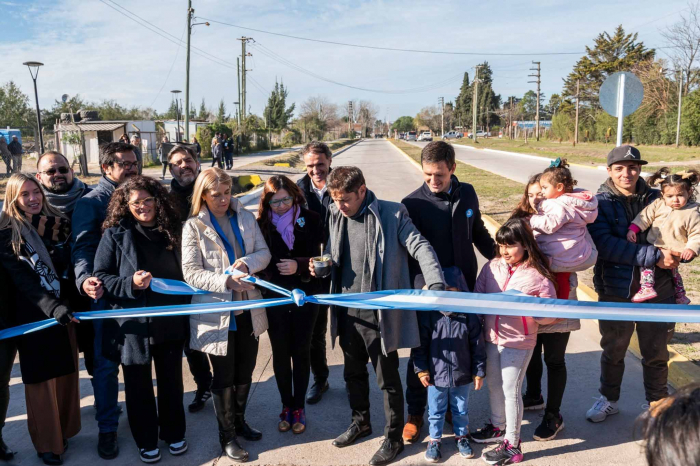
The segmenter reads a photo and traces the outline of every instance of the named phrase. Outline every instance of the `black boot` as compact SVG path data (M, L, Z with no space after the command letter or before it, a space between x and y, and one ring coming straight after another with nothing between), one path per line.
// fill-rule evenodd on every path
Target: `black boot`
M13 459L15 453L7 446L1 436L0 437L0 460L9 461Z
M259 431L250 427L245 420L245 412L248 399L248 395L252 384L246 384L244 385L237 385L235 389L236 412L235 413L235 430L237 435L240 436L249 441L259 441L262 437L262 433Z
M219 438L222 449L228 457L238 462L246 462L249 456L247 451L242 448L237 440L233 421L236 408L234 398L234 390L232 386L224 389L211 389L213 402L219 428Z

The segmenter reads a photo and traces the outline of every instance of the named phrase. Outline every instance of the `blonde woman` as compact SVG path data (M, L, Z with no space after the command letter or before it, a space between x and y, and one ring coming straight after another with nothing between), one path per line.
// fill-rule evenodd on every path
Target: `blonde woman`
M69 282L61 279L70 265L64 247L70 235L69 221L48 204L38 181L23 174L15 174L8 180L0 222L0 264L10 283L4 287L2 321L8 327L54 318L62 325L23 335L16 340L26 397L28 430L36 451L45 464L62 464L62 455L67 445L66 440L76 435L81 429L77 346L72 321L77 322L61 299Z
M264 270L271 259L271 255L254 216L236 199L231 196L232 180L222 169L212 167L202 172L195 182L190 217L184 226L182 236L182 255L184 280L192 286L212 292L212 294L194 296L192 303L262 299L260 292L251 285L224 272L230 265L247 275ZM220 444L227 456L236 461L247 462L248 454L237 441L237 435L251 441L261 440L263 434L247 425L245 418L245 410L258 350L258 337L267 330L268 325L265 308L250 310L190 316L190 349L208 353L213 370L212 392L219 429ZM235 320L235 331L230 331L231 319Z

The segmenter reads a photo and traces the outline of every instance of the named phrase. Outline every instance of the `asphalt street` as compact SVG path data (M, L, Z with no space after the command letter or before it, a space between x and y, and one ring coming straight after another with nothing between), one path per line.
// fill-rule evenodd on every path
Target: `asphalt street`
M640 449L632 437L635 417L645 409L640 362L628 353L619 413L600 425L585 421L585 413L597 395L600 351L597 324L586 322L583 329L572 334L568 354L569 381L562 408L566 427L553 442L532 441L532 434L541 421L542 411L526 412L522 432L525 465L644 465ZM265 434L260 442L241 442L250 451L250 465L365 465L381 443L384 424L382 397L370 366L373 435L341 451L330 444L350 424L350 413L342 375L343 365L342 354L338 347L328 352L331 388L320 403L307 407L307 431L300 435L277 432L277 424L281 405L270 360L271 352L268 337L265 333L260 340L260 348L254 378L257 382L247 412L249 422ZM421 172L385 140L366 140L339 155L333 165L356 165L363 169L369 187L382 199L398 201L422 184ZM70 447L64 456L65 464L85 465L104 464L119 466L140 464L136 447L131 437L126 415L122 415L119 430L120 456L110 462L99 459L96 451L97 427L94 419L93 394L88 374L81 370L81 395L82 431L70 441ZM163 456L162 465L227 465L233 463L220 453L213 406L209 401L203 410L195 414L187 413L187 436L190 450L182 457L170 457L165 444L160 445ZM36 455L27 432L24 393L18 364L14 365L11 383L11 403L3 435L6 442L18 453L13 464L42 465ZM487 387L478 392L473 392L469 403L471 429L477 429L489 420ZM449 426L446 426L443 447L443 463L448 464L484 464L478 457L483 448L476 446L477 459L465 460L458 456ZM395 465L425 464L423 456L427 442L427 428L423 427L421 443L408 446ZM185 375L185 404L190 402L195 386L183 357L183 371ZM401 350L401 371L404 375L409 350ZM124 402L123 384L120 388L120 401ZM498 167L503 163L491 162Z

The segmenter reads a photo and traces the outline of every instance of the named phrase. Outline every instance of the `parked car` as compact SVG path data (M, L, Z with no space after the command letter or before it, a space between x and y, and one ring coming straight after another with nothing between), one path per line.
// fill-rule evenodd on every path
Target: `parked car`
M477 138L486 138L490 136L490 132L481 131L477 131L476 136L477 134ZM468 134L468 138L472 139L474 134L470 133Z
M452 139L457 139L462 138L462 134L460 132L454 131L448 131L450 132L444 134L443 136L443 140Z
M429 131L425 131L421 133L417 139L419 141L431 141L433 140L432 135Z
M417 135L416 131L410 131L406 133L405 136L406 141L416 141L417 139Z

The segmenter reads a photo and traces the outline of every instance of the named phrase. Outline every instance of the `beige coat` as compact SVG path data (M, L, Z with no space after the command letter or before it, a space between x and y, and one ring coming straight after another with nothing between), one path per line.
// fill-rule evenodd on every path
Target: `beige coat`
M682 209L675 210L667 206L662 198L656 200L645 208L640 213L632 222L643 231L649 229L647 236L647 242L659 248L680 252L687 248L700 255L700 205L694 202L686 204Z
M183 273L185 281L192 286L212 292L211 294L193 296L192 303L232 301L232 292L225 287L228 276L223 273L230 265L224 245L213 227L208 209L203 209L197 216L189 219L183 227L182 242L182 251ZM227 348L230 312L190 315L190 348L214 355L226 355ZM253 214L245 210L238 200L232 198L230 209L237 213L238 225L245 244L245 253L241 260L248 268L250 274L256 273L266 268L271 258L270 252ZM250 310L256 338L268 329L267 315L264 308ZM251 300L262 299L260 291L256 289L247 293L247 298Z

